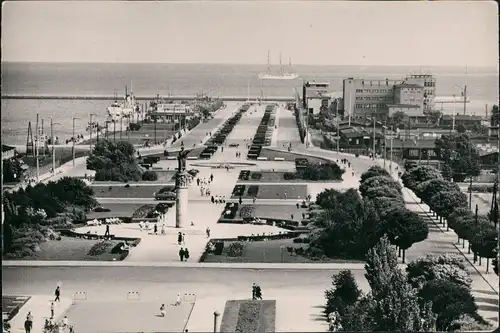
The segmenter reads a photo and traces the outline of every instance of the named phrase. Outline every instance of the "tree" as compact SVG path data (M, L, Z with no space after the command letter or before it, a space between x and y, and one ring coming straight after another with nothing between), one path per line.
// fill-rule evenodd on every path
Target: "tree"
M360 183L363 183L368 179L372 177L381 176L385 176L390 177L390 175L388 171L378 165L373 165L375 166L370 167L367 171L362 174L361 177Z
M428 202L434 195L440 192L449 191L460 191L459 186L455 183L450 182L445 180L441 178L434 179L428 180L417 185L414 191L424 202Z
M72 177L64 177L55 182L49 182L46 187L53 188L52 192L63 204L73 206L80 206L87 210L97 206L97 202L94 197L94 192L93 188L89 186L82 180L78 178Z
M321 208L326 209L335 209L338 198L341 194L341 192L333 189L325 189L317 195L316 200L316 204L320 206Z
M407 277L410 284L415 288L420 289L428 282L434 280L441 280L448 281L462 285L469 289L471 288L472 279L466 267L463 257L448 254L440 255L427 254L425 257L422 257L412 261L406 266Z
M440 192L433 196L430 200L429 205L432 210L436 212L439 216L443 218L447 218L456 208L463 207L467 207L468 204L467 197L463 192L457 191L443 191L445 192Z
M385 215L387 222L387 227L386 231L391 242L393 244L403 250L402 262L405 263L405 251L415 243L425 240L427 238L429 231L427 224L418 214L405 208L403 209L396 208L392 210Z
M96 171L95 179L102 181L120 181L125 182L133 180L133 181L137 181L141 180L142 170L138 165L135 156L135 149L131 143L124 141L115 142L108 140L99 140L94 147L92 153L87 159L87 169Z
M451 323L465 314L476 315L477 307L469 289L462 285L444 280L433 280L426 283L423 288L419 291L419 296L422 302L432 302L432 310L437 316L436 325L437 331L447 331L450 327Z
M341 318L341 323L344 331L349 332L371 332L375 331L376 321L375 312L376 302L371 294L365 296L360 298L356 304L352 306L347 308L346 312Z
M390 210L397 207L401 207L404 208L405 204L404 200L402 196L398 196L400 197L377 197L373 198L370 200L374 205L377 211L381 217L385 216L386 213Z
M460 124L457 127L457 132L461 134L466 133L467 129L464 125Z
M500 115L499 106L497 105L493 105L491 112L490 123L491 121L491 126L499 126L500 122Z
M360 185L359 190L362 196L365 197L367 192L369 189L379 187L386 186L394 188L399 192L401 193L402 189L401 190L401 185L396 181L393 178L385 176L377 176L369 178L367 180Z
M347 307L354 305L358 300L361 295L361 291L358 286L356 281L350 270L343 270L332 276L332 280L333 288L329 289L325 291L325 297L327 301L325 308L325 311L327 315L335 311L337 311L341 316L345 314Z
M397 268L397 256L394 247L391 245L387 236L383 236L375 246L367 252L365 268L366 271L365 276L373 292L375 293L379 290L383 290L384 286L388 284L392 275Z
M480 174L479 155L476 148L467 134L461 133L455 133L450 135L444 135L440 138L435 139L436 149L440 157L451 173L453 179L457 182L463 181L468 176L476 176Z
M435 179L442 178L441 172L435 168L431 166L427 165L421 165L413 168L405 172L402 176L403 185L409 189L414 190L418 184L430 180Z
M460 240L461 236L459 233L456 229L460 229L460 223L463 223L464 218L469 218L473 216L472 212L467 208L469 207L458 207L449 215L447 219L447 223L449 227L450 228L456 232Z
M404 124L404 119L406 118L406 114L403 112L399 111L397 112L396 112L390 117L389 122L391 125L397 128Z
M397 266L397 258L395 250L390 244L388 238L384 236L373 248L368 251L365 267L366 273L365 275L371 288L371 294L375 301L371 313L374 319L373 327L372 331L426 331L434 326L434 318L429 304L426 303L419 305L415 290L408 284L405 276Z
M487 270L488 272L489 260L491 258L495 258L497 251L497 239L498 235L494 226L493 225L484 223L478 226L475 234L470 241L472 251L479 256L487 259Z
M396 188L385 185L380 187L370 188L365 192L365 198L369 198L369 199L385 197L388 198L399 198L401 197L401 193Z
M3 167L2 171L3 173L3 181L7 183L12 182L20 182L23 178L25 170L23 166L23 164L21 160L17 158L10 158L12 159L7 159L2 161Z

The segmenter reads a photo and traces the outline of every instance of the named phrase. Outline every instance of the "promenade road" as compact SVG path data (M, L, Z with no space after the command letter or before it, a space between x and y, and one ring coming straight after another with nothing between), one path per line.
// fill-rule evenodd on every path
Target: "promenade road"
M214 133L220 126L236 112L243 103L239 102L226 102L226 107L217 111L214 115L214 117L206 122L202 122L183 137L172 144L170 148L180 148L182 142L184 142L184 146L188 149L194 145L198 145L205 142L211 137L207 134L210 132Z
M287 147L290 143L294 149L302 145L300 138L298 129L296 123L295 117L293 111L289 110L285 108L280 108L279 112L279 116L277 132L277 138L275 146L278 147Z
M251 286L254 281L261 286L264 299L273 299L277 300L276 323L276 331L313 332L327 331L327 325L321 316L324 303L324 290L331 287L331 276L339 270L301 270L198 268L143 267L4 267L2 277L3 295L44 295L52 293L56 285L61 284L62 297L71 297L76 292L87 292L89 303L106 302L111 305L119 303L123 306L88 308L88 320L96 321L109 315L117 316L110 312L120 312L122 308L125 315L130 302L136 302L154 304L171 303L178 293L196 293L196 303L187 326L190 332L208 332L213 330L213 311L223 313L226 300L237 299L249 299L251 295ZM364 270L352 270L361 288L367 291L368 285L364 276ZM127 301L128 291L139 291L141 301ZM123 316L124 321L140 320L136 317ZM72 321L71 308L67 317ZM157 313L151 312L151 319Z

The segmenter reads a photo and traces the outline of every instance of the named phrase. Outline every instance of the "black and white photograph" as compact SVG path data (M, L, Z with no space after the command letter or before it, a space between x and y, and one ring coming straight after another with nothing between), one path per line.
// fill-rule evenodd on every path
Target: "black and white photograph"
M499 327L499 203L500 199L499 12L496 1L249 1L11 1L2 2L1 18L2 264L2 332L18 333L231 332L490 332Z

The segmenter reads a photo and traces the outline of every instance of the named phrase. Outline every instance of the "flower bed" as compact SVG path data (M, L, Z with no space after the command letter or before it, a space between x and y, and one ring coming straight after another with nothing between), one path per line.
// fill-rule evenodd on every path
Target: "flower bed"
M244 185L236 185L233 190L232 193L232 195L237 197L242 196L244 195L246 186Z
M231 300L226 302L225 308L221 323L221 332L229 332L262 333L275 332L276 302L275 300L254 301L255 300Z
M239 204L237 203L226 203L224 210L222 213L222 218L225 219L234 219L236 216L237 210L238 212Z
M252 197L256 197L258 195L259 191L259 186L257 185L251 185L248 187L247 194L248 196Z
M248 170L244 170L240 171L238 179L241 180L248 180L250 175L250 171Z

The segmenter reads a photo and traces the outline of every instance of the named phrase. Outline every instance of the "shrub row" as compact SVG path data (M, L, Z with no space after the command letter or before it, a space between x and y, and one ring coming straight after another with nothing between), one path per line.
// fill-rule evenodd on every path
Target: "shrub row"
M300 138L302 143L306 142L305 141L306 133L306 128L304 118L300 109L296 107L295 108L294 112L297 126L299 133Z

